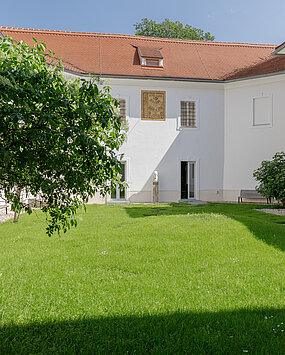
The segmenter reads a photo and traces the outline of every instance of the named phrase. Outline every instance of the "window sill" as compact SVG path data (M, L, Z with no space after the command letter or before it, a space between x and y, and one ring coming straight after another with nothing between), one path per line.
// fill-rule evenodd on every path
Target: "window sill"
M158 69L162 70L165 68L162 66L153 66L145 65L141 65L141 68L144 69Z
M181 131L185 131L183 130L187 131L190 130L188 131L193 130L199 130L199 127L190 127L184 126L186 127L183 126L179 126L181 127L177 127L177 130Z
M269 124L251 124L253 125L250 127L254 128L258 128L256 129L261 128L272 128L273 124L272 126L272 123L267 123Z

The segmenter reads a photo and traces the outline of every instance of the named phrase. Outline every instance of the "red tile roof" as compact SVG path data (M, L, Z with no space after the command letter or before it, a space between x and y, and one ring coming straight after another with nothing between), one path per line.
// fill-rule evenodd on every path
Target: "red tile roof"
M44 41L49 49L55 52L56 57L62 57L64 66L68 70L83 74L89 73L103 75L147 77L193 79L212 80L222 80L269 73L284 70L285 56L279 57L271 55L277 45L236 43L211 42L144 37L129 35L90 33L58 31L26 29L5 27L0 27L1 34L13 37L16 41L23 40L29 44L33 44L32 37ZM163 68L155 68L141 67L137 47L145 48L149 51L159 50L164 59Z
M270 73L273 74L277 72L284 71L285 71L285 56L279 56L273 55L254 65L250 66L240 69L238 69L231 73L227 76L227 80L235 79L254 76L262 75Z

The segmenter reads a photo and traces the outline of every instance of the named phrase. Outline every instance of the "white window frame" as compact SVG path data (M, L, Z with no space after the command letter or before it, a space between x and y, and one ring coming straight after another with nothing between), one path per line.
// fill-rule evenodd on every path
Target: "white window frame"
M200 198L200 159L192 156L187 156L184 158L185 157L180 158L177 160L178 180L177 190L179 191L180 197L180 201L199 200ZM182 161L190 163L194 163L194 196L195 197L184 200L186 199L181 200L181 163ZM189 192L188 190L188 194L189 196Z
M271 94L261 93L252 97L251 101L252 109L252 118L251 127L256 129L263 128L269 128L273 126L273 95ZM270 102L270 104L269 123L263 124L255 124L254 120L255 118L255 107L254 103L255 99L261 99L264 98L269 98Z
M163 68L163 59L159 58L143 57L142 57L139 55L141 67L142 66L153 68ZM156 66L152 66L147 64L147 60L154 60L158 61L158 65Z
M200 100L197 98L189 96L185 97L182 97L177 100L177 113L178 111L177 120L177 130L181 131L182 130L199 130L200 118ZM182 126L181 123L181 101L190 101L195 102L196 108L196 127L192 127Z
M120 190L116 184L116 197L114 198L111 197L111 192L110 195L110 201L126 201L128 196L127 195L128 188L126 186L125 191L125 198L120 198ZM121 163L125 165L125 182L128 183L129 179L129 159L124 157L123 158L121 161Z

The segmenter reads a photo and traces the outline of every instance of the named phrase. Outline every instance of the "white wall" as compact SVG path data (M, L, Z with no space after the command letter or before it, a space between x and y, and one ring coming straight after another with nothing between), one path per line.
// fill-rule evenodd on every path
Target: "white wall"
M161 202L180 200L180 161L197 161L197 181L196 185L197 193L196 198L210 201L227 200L236 200L241 189L254 189L256 185L252 175L254 170L259 166L262 160L271 158L276 152L285 150L285 75L280 75L269 77L251 79L225 83L206 83L143 79L125 79L113 78L105 79L105 84L112 88L111 94L118 98L125 98L127 102L127 113L129 126L128 137L121 150L127 163L127 181L129 185L127 196L132 202L151 202L151 184L153 172L157 170L159 174L159 198ZM141 90L153 90L166 91L166 121L141 121ZM178 130L177 121L180 112L180 100L198 99L199 112L198 117L199 129ZM267 95L272 102L269 126L253 126L253 99Z
M264 78L260 78L234 82L225 84L225 138L224 187L224 199L235 199L240 189L254 189L257 184L252 175L254 170L259 167L262 160L269 159L277 152L284 151L285 147L285 75L281 75ZM266 126L253 126L253 97L269 96L272 101L271 111L272 117L271 124Z
M129 185L128 195L132 201L146 202L151 200L151 182L153 173L156 169L159 174L160 201L178 201L180 197L180 160L197 161L197 171L198 175L197 186L197 198L206 197L210 199L218 199L217 190L221 190L223 185L223 161L224 133L223 129L224 105L223 99L224 95L223 84L186 82L159 80L123 79L110 79L105 82L112 88L111 94L115 97L127 98L127 113L129 125L128 137L121 150L127 160L127 177ZM141 121L141 90L166 90L166 121ZM177 119L180 112L180 100L198 99L199 113L199 129L177 130Z

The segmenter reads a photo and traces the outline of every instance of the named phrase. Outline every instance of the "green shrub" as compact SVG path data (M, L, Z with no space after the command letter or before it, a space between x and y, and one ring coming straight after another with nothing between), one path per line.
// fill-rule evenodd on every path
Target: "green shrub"
M272 159L268 161L266 160L262 161L261 166L254 171L253 175L259 184L255 189L264 196L268 198L274 198L280 202L282 206L285 206L285 152L279 152L274 155Z

